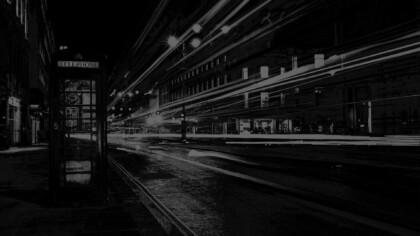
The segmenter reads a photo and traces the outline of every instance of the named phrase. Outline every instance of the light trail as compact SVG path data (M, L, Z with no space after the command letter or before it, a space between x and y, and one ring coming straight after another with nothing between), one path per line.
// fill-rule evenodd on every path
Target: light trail
M209 57L201 63L200 63L193 67L187 71L192 71L225 53L245 43L249 42L253 39L258 37L258 36L263 34L263 33L277 24L283 23L275 28L276 29L280 28L296 20L300 17L304 16L303 11L309 9L306 9L314 6L309 5L300 8L287 15L286 17L278 19L270 25L261 28L244 37L238 41L220 50L216 53ZM205 43L199 48L195 50L166 70L168 71L175 67L185 60L189 57L195 54L204 47L216 39L224 34L220 32L211 39ZM320 4L318 1L312 4ZM240 23L235 22L234 24L235 26ZM240 21L243 21L244 19L241 18ZM248 16L251 14L247 14ZM271 32L274 30L270 31Z
M302 69L301 73L290 71L280 75L275 76L269 79L256 81L248 81L244 83L254 82L254 83L240 90L236 89L244 84L236 84L236 86L229 86L229 88L222 89L208 94L191 97L191 98L165 105L160 108L161 110L165 109L169 109L174 106L178 106L184 103L191 102L210 96L224 93L232 87L233 87L234 91L215 98L209 99L207 101L194 104L196 106L212 102L248 92L258 91L262 89L272 88L303 81L315 78L324 75L321 79L330 78L332 74L343 71L379 63L388 60L419 52L420 48L419 47L398 53L394 52L399 51L412 47L419 46L420 43L411 43L413 44L406 45L366 56L336 65L329 66L314 70ZM398 39L405 39L418 36L420 32L416 32ZM342 55L353 55L355 52L359 53L364 50L358 49ZM364 49L379 45L384 45L385 43L375 44L364 48ZM397 41L397 39L386 42L388 43ZM381 55L382 57L374 59L370 59ZM391 55L385 56L382 55L392 53L395 53ZM311 64L308 68L313 67ZM143 114L139 114L140 117Z
M158 19L167 5L169 1L170 0L161 0L161 1L156 10L153 14L151 19L150 21L145 28L139 38L135 43L134 45L134 49L131 54L132 55L136 53L139 48L142 44L144 40L149 33L152 28L156 23Z
M132 47L131 51L130 49L129 55L126 55L124 59L122 64L125 65L127 64L129 59L131 59L132 55L136 55L135 54L138 50L140 46L143 42L146 37L150 32L150 31L154 25L155 25L157 20L160 16L167 5L169 1L170 0L161 0L159 4L152 15L152 17L146 26L142 33ZM122 74L120 73L125 73L126 67L123 70L122 68L119 74L120 75Z
M136 86L158 66L167 56L166 52L159 58L157 63L157 61L147 70L134 82L130 86L124 90L123 94L125 94ZM265 30L271 27L271 25L268 26L256 31L252 34L244 38L237 43L225 49L224 51L228 51L244 42L250 41L251 39ZM214 40L224 34L220 31L218 34L208 41L203 44L198 48L183 58L170 68L172 68L184 60L193 55ZM235 27L236 26L248 17L253 14L271 1L272 0L268 0L256 8L242 17L240 19L233 23L231 27ZM107 109L108 111L123 97L116 97L112 103L108 105ZM180 37L180 46L185 40L186 34L191 32L192 30L191 28ZM177 48L173 48L173 50L168 49L167 52L169 51L168 55ZM300 12L300 10L296 10L294 13L296 14ZM306 8L313 5L308 5L310 6L303 7L301 10ZM289 23L292 21L289 21L283 24ZM276 20L278 21L284 20L282 19ZM300 13L300 18L302 15Z
M418 48L374 59L364 62L358 63L356 62L379 56L385 54L393 53L393 52L412 47L420 45L420 43L412 43L414 44L407 45L394 49L384 51L347 62L340 65L335 65L319 70L312 71L308 69L309 67L308 65L299 68L300 70L291 71L287 73L279 75L273 77L256 83L248 87L226 94L220 96L216 98L211 99L207 102L211 102L247 92L251 92L256 91L263 89L272 88L292 83L310 79L317 77L324 74L331 76L331 69L336 67L340 67L334 70L335 74L338 72L350 69L368 65L375 63L379 63L383 61L392 59L415 53L420 51L419 47ZM298 77L306 76L309 75L309 77L305 77L297 80L292 80ZM283 82L277 85L276 82ZM272 85L275 87L268 87ZM348 64L354 64L352 65L346 65ZM321 72L321 74L317 73Z
M225 35L226 34L220 31L214 36L205 42L199 47L191 52L176 63L167 69L167 71L168 71L179 65L181 63L190 57L194 55L200 51L209 44L211 43L220 37ZM254 9L238 20L231 25L230 28L233 28L243 21L248 17L253 14L260 9L269 3L272 0L267 0L267 1L261 4L256 8ZM189 70L190 71L198 67L196 66ZM214 58L214 57L215 56L211 57ZM206 60L209 61L209 60L210 59Z
M140 83L158 66L175 50L178 48L176 47L170 47L149 66L136 80L125 89L121 92L123 96L114 98L114 99L107 107L107 111L111 110L112 106L114 106L118 101L122 99L122 97L134 88ZM220 9L221 7L226 6L224 5L230 1L228 0L221 0L210 10L211 14L209 13L205 14L199 21L203 24L207 23ZM182 34L179 38L180 43L178 45L182 45L183 42L193 35L193 30L190 26L190 28Z
M160 155L165 157L210 171L221 174L244 181L250 182L262 186L268 187L276 190L278 194L287 199L298 203L305 207L337 216L354 222L398 235L405 235L409 236L413 235L417 235L417 232L411 229L407 228L378 219L363 215L356 211L351 211L332 205L324 203L320 203L311 198L307 197L308 193L305 191L296 187L255 177L254 176L232 171L227 169L217 167L199 162L176 156L172 154L167 154L166 152L157 150L147 150L139 147L138 150L132 150L130 146L129 148L119 149L130 153L138 154L149 153ZM157 158L156 156L152 155L149 157Z
M241 10L249 1L250 0L244 0L227 16L218 24L214 27L213 26L213 30L220 30L221 27L229 20ZM211 31L210 33L206 35L203 39L203 41L207 40L208 37L211 37Z
M267 82L263 81L259 83L249 87L236 91L223 95L217 98L217 100L219 100L230 97L247 92L253 92L258 91L262 89L271 89L276 87L283 86L289 84L307 80L318 77L320 75L312 75L312 76L301 78L296 80L292 80L282 81L282 83L278 84L274 84ZM354 68L358 68L364 66L368 66L374 63L379 63L383 61L411 54L420 52L420 48L415 48L417 49L414 49L384 57L360 63L343 68L337 69L337 72ZM328 74L320 79L321 80L332 77ZM215 101L215 99L212 100Z

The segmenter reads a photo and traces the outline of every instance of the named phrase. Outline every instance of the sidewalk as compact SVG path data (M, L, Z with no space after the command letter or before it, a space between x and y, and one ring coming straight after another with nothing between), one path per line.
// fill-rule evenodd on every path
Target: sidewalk
M122 184L114 177L110 178L109 199L108 205L104 206L78 207L52 207L48 201L48 151L46 145L29 147L13 148L0 152L0 235L4 236L13 235L31 235L35 236L52 235L164 235L162 228L148 211L140 205L137 209L136 215L129 211L131 206L127 205L124 200L127 196L121 197L114 186L117 185L120 189Z
M38 152L40 151L47 150L48 148L48 144L35 144L37 145L22 147L11 147L8 149L4 150L0 150L0 156L5 155L18 155L26 153Z

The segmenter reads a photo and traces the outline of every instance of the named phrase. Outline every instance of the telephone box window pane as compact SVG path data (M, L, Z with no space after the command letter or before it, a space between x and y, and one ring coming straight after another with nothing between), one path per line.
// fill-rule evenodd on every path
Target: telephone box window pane
M95 157L95 152L96 152L95 148L89 145L90 146L76 145L78 146L66 147L65 147L64 151L65 159L70 160L90 160Z
M91 87L92 91L96 91L96 81L91 81L91 85L93 85Z
M74 80L68 79L67 81L66 79L64 85L65 91L84 92L90 92L91 90L91 81L89 80Z
M70 92L68 92L64 94L60 94L60 98L62 102L64 100L65 105L96 105L96 94L92 93L71 92Z

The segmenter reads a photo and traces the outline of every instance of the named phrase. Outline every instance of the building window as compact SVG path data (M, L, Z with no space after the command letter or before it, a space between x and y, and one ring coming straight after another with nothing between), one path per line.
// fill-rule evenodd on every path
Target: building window
M263 78L269 78L269 67L267 66L261 66L260 69L260 77Z
M224 84L227 84L228 80L226 73L224 76Z
M28 4L27 0L25 0L24 3L24 16L23 20L25 33L25 38L28 39L28 32L29 34L28 29L29 31L28 26L28 11L27 6L28 8Z
M247 78L248 80L248 67L247 69L246 67L242 69L242 79L246 80Z
M26 8L25 10L26 6L26 0L21 0L20 16L21 24L24 24L25 22L25 14Z
M211 68L215 67L214 66L214 62L212 60L211 62Z
M282 93L280 95L280 104L281 106L285 105L286 101L285 100L285 95L286 94Z
M216 64L219 65L219 58L216 59Z
M19 17L20 17L20 12L21 4L21 0L16 0L16 16Z

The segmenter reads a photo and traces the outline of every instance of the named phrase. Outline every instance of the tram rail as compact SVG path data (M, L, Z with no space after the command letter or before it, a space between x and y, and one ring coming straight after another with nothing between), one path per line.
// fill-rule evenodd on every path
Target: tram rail
M169 235L197 236L197 234L189 227L168 208L155 196L134 176L128 171L120 164L111 157L108 156L108 160L110 165L130 188L142 198L148 202L148 204L145 203L146 207L149 209L154 216L161 224L165 231Z
M355 212L329 204L312 199L310 196L305 195L305 193L297 189L265 180L260 179L250 176L226 170L212 166L163 153L159 150L142 150L144 149L133 150L125 148L115 148L115 149L135 154L139 154L139 151L144 151L178 160L195 166L213 171L235 178L272 189L278 193L281 197L295 202L312 210L324 212L330 214L364 225L398 235L410 236L413 235L418 235L418 231L413 229L398 225L391 222L388 222L368 216L360 212ZM135 177L120 164L110 157L109 156L109 161L112 167L117 170L126 183L135 188L134 191L139 190L145 195L152 204L150 207L158 209L160 213L170 220L172 226L165 226L167 232L171 232L173 230L177 230L183 235L197 235L171 211L166 207L142 184L140 180Z

